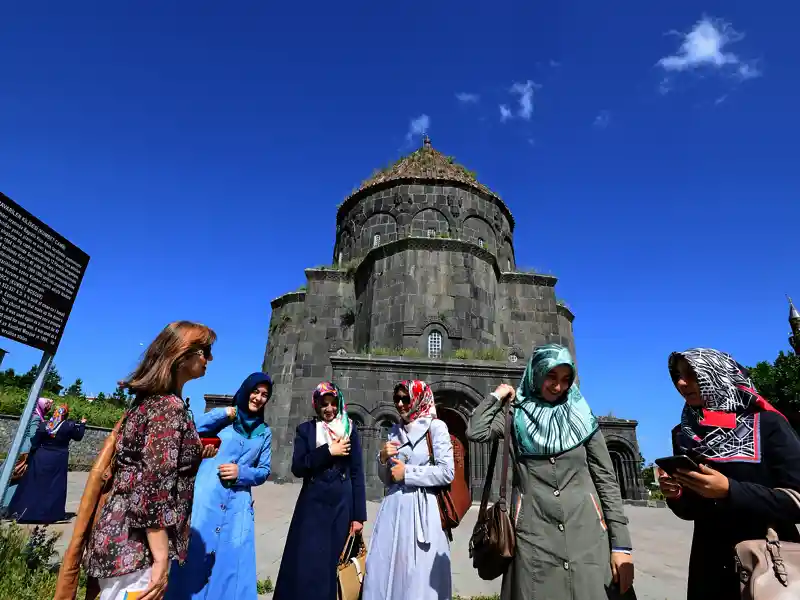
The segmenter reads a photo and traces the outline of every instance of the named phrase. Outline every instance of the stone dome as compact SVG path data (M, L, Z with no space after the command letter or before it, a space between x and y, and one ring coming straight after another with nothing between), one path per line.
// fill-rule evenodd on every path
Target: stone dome
M477 180L474 172L455 162L454 158L443 154L432 147L430 138L425 136L422 147L410 154L403 157L387 168L378 170L369 178L363 181L359 187L346 199L344 203L354 196L358 195L368 188L391 182L406 182L415 181L436 182L454 182L470 186L488 195L500 200L499 196Z

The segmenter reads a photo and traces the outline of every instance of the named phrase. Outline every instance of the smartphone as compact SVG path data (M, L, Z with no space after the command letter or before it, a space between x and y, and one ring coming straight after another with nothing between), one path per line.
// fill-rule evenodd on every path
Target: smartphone
M202 437L201 442L203 446L212 446L216 448L219 448L221 444L220 438L216 437Z
M675 456L665 457L656 459L655 463L668 474L672 475L679 469L691 471L701 471L697 463L686 455L677 455Z
M123 599L124 600L137 600L145 593L142 591L127 591Z

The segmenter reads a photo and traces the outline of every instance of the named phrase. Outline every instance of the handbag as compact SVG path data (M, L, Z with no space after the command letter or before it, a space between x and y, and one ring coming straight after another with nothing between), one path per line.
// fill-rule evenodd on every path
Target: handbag
M436 487L434 491L438 506L442 528L446 533L450 541L452 541L452 530L459 526L462 516L457 509L452 497L450 485ZM429 453L431 465L435 465L435 459L431 434L429 429L426 433L426 437Z
M493 580L505 573L513 558L515 551L515 531L507 508L507 477L509 464L512 410L507 405L504 435L502 465L500 485L500 496L497 502L487 509L500 440L496 438L493 443L479 512L469 545L469 555L480 578L486 580Z
M740 581L741 599L746 600L787 600L800 598L800 543L781 542L774 529L768 528L765 539L742 541L735 546L735 558ZM778 488L775 490L788 494L800 508L800 493L790 489Z
M354 534L350 533L340 558L337 570L337 600L358 600L361 596L361 589L366 569L365 570L367 550L361 534Z
M24 476L28 468L28 464L29 452L19 454L16 462L12 472L11 478L9 483L12 484L18 483Z

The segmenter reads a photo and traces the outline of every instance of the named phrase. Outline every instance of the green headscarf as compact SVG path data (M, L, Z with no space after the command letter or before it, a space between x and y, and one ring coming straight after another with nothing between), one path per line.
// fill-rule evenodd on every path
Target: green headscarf
M568 349L558 344L549 344L535 348L517 392L514 404L514 426L517 443L522 456L553 456L570 450L580 445L598 429L598 422L574 381L575 367L573 359ZM553 403L546 401L541 395L541 390L547 374L554 368L561 365L571 366L573 374L573 383L561 399Z

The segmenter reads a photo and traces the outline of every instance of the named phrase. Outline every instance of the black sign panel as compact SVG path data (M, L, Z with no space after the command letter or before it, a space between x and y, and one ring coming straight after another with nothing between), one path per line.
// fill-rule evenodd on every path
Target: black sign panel
M0 192L0 335L54 355L59 344L80 285L89 261L89 256Z

